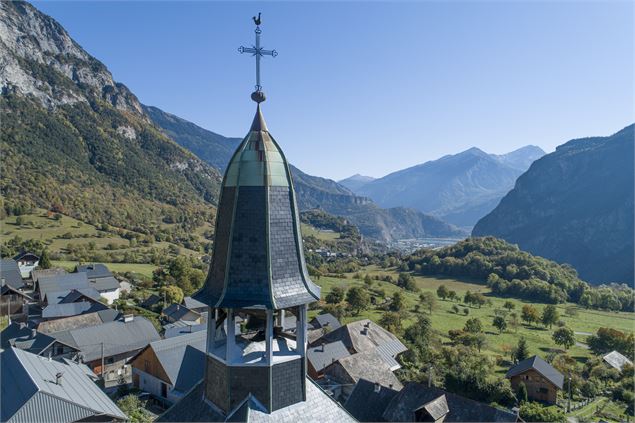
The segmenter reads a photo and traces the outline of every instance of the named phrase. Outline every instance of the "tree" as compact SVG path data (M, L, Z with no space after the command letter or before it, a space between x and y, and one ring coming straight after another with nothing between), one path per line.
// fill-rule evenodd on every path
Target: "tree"
M539 315L538 311L534 306L530 305L523 305L521 312L521 316L522 320L526 322L527 324L531 325L531 324L539 321Z
M504 317L500 316L495 316L493 320L493 326L497 328L499 331L499 333L501 333L507 329L507 323Z
M326 296L325 301L329 304L337 304L343 301L345 297L346 293L346 292L344 288L339 286L334 286L331 290Z
M472 294L472 302L480 308L485 304L487 303L487 300L484 295L479 292L475 292L477 293Z
M506 300L503 306L505 308L509 311L513 310L515 308L515 304L512 302L508 300L507 302Z
M529 353L527 345L527 343L524 337L521 337L518 342L515 350L514 351L514 360L518 362L524 360L529 357Z
M466 317L469 313L469 308L465 307L464 309L463 307L463 312Z
M517 327L518 329L519 323L518 316L516 312L512 312L509 316L509 324L514 330L514 332L517 332Z
M464 327L464 331L467 332L475 334L478 333L482 332L483 328L480 319L476 318L472 318L467 320Z
M397 280L397 285L409 291L416 291L417 289L414 278L413 278L410 274L406 273L401 272L403 273L399 273L398 282Z
M364 278L364 282L366 286L370 288L372 286L373 282L371 276L368 274L366 274Z
M449 290L444 286L446 285L440 285L437 289L436 294L437 292L437 296L443 300L445 300L449 295Z
M519 412L521 418L526 422L547 422L558 423L565 422L565 416L563 412L553 407L546 407L536 402L528 402L521 404Z
M38 267L42 269L47 269L51 268L52 265L49 257L47 249L44 249L41 254L40 257L39 264L38 262Z
M386 311L382 316L379 323L384 328L390 332L397 333L401 332L402 328L402 319L400 313L396 312Z
M163 289L165 296L167 304L179 304L183 301L184 295L183 290L177 286L173 285L169 285Z
M597 355L604 354L611 351L616 350L628 357L633 357L634 337L632 333L628 335L618 330L606 327L602 327L597 330L596 334L587 338L587 343L592 351Z
M473 294L468 290L464 295L464 297L463 302L468 305L471 305L473 302Z
M520 382L516 393L519 403L527 402L528 400L528 394L526 386L524 382Z
M404 333L404 338L409 342L415 346L422 348L427 348L428 342L430 338L431 329L431 325L430 321L428 317L424 315L419 315L417 321L406 329Z
M392 311L401 311L404 305L403 300L403 295L398 291L393 294L391 303L390 304L389 309Z
M430 314L431 314L436 305L436 299L433 293L428 291L421 293L419 298L423 306L427 308L428 309Z
M448 293L448 298L450 301L454 301L457 300L458 296L455 290L449 290Z
M123 397L117 401L117 405L129 418L131 423L149 423L153 421L151 415L144 409L142 404L138 397L134 395L130 394Z
M559 313L554 305L547 305L543 310L541 318L542 323L547 327L551 328L553 324L557 323L559 317Z
M575 338L574 331L570 328L562 327L553 332L552 337L555 343L562 346L567 350L575 344Z
M365 290L360 287L351 287L348 291L346 295L346 300L349 304L353 310L354 315L358 315L361 311L365 310L369 307L370 303L370 299L368 294Z
M455 304L453 304L452 309L452 311L456 314L458 314L460 310L458 306Z

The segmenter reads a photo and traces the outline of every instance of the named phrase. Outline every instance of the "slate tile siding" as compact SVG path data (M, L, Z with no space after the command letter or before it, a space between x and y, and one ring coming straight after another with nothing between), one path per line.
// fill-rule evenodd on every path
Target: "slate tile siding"
M272 411L277 410L304 400L304 381L305 377L302 368L302 360L298 359L278 364L273 366L272 371Z
M205 392L205 397L226 412L230 410L229 383L229 377L228 368L222 363L208 355L207 358Z

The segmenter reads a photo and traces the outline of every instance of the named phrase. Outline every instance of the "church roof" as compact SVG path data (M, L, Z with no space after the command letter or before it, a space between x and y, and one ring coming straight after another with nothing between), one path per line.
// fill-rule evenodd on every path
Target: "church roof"
M296 198L289 166L281 149L269 132L258 104L251 129L232 157L224 176L216 224L215 247L209 274L204 287L192 297L212 307L233 308L269 308L280 309L314 302L320 298L320 290L309 278L304 259Z
M233 410L226 415L219 409L208 401L204 400L204 391L205 387L204 380L200 382L179 401L159 417L155 422L223 422L227 421L293 423L301 421L324 422L355 422L354 418L341 406L311 380L306 378L306 400L277 410L271 413L267 413L264 408L255 398L250 395Z

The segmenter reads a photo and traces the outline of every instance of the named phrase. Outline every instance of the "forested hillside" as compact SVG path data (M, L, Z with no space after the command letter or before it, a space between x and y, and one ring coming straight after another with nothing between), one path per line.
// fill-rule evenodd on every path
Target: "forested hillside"
M535 162L529 170L518 179L515 188L507 194L493 211L478 222L473 231L475 236L492 235L517 244L524 250L563 263L568 263L575 267L582 278L596 284L613 282L633 284L634 278L634 228L633 224L634 206L634 124L609 137L598 137L572 140Z

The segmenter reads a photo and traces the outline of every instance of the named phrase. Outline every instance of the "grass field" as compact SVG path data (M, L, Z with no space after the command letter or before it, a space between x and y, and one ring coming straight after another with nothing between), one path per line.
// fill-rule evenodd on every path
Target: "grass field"
M521 336L526 338L531 354L545 355L552 349L561 349L551 338L553 331L540 326L519 325L516 332L510 328L501 334L493 326L494 310L502 307L505 301L511 301L515 306L514 311L520 315L520 310L525 303L514 299L505 299L491 296L488 287L468 281L463 281L449 278L416 276L415 280L420 292L429 291L436 293L436 289L441 285L445 285L448 289L453 290L462 298L466 291L480 292L492 301L492 305L479 308L465 306L462 301L456 302L437 300L436 308L430 314L421 308L419 312L429 316L434 330L448 343L448 329L461 329L469 318L478 317L483 324L487 342L482 352L490 356L500 356L507 359L506 346L515 346ZM606 326L631 333L635 328L635 313L605 312L578 308L576 317L569 317L564 314L566 304L557 305L562 320L575 331L593 333L600 327ZM414 310L415 305L419 303L419 293L408 292L388 282L374 281L371 289L382 289L388 297L399 290L404 294L405 312L404 328L414 322L418 314ZM313 280L322 287L322 299L335 286L349 287L354 286L366 286L361 280L352 279L353 275L349 275L350 279L323 277ZM382 318L383 310L372 308L362 312L358 316L344 317L345 322L366 318L377 321ZM590 356L590 352L582 346L574 346L567 352L581 362ZM396 278L396 271L369 267L362 270L361 274L390 275ZM575 340L584 343L586 339L585 335L577 335ZM461 309L459 314L453 312L452 307L455 303ZM541 310L546 304L536 303L536 307ZM462 313L463 308L468 308L469 312L467 316ZM496 370L501 373L507 369L501 367Z
M340 233L329 230L322 230L310 225L303 223L302 222L301 227L302 234L305 236L313 236L320 240L328 241L332 241L336 240L340 238Z
M158 266L151 264L123 263L103 263L112 271L121 273L130 272L140 274L148 277L152 277L152 273ZM71 272L80 262L74 261L52 261L54 266L63 268Z

